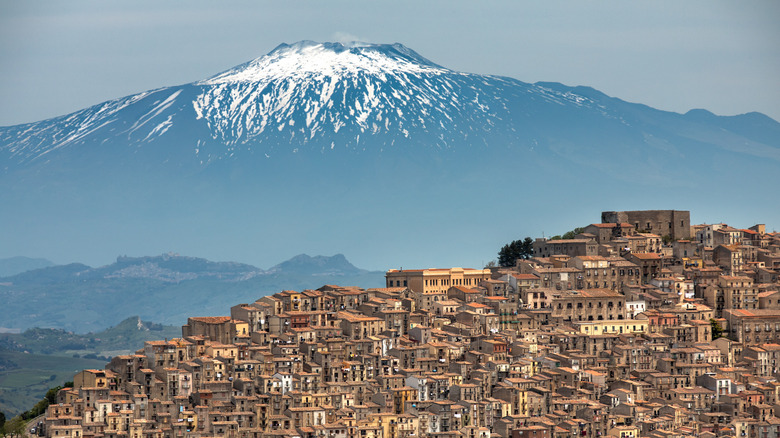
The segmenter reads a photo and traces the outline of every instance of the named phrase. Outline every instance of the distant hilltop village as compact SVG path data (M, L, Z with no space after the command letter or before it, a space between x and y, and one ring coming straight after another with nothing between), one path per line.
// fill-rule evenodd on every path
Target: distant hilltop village
M412 437L471 438L653 437L657 438L780 437L780 285L780 233L767 233L763 224L740 230L724 224L691 225L689 211L603 212L601 222L585 226L571 239L536 239L532 256L507 267L391 270L386 273L386 287L369 289L326 285L316 290L284 291L230 308L230 316L190 317L179 339L148 342L133 355L115 356L104 370L85 370L74 376L74 387L62 389L48 409L37 433L51 437L85 438L94 437L162 438L191 437L408 438Z

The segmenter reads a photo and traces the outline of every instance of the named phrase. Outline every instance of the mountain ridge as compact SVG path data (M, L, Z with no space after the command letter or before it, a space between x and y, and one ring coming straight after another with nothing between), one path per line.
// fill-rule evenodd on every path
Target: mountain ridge
M367 272L351 264L343 254L310 256L303 253L277 264L266 270L244 263L228 261L216 262L200 257L185 256L170 252L154 256L142 256L136 257L118 256L115 262L107 265L92 267L78 262L48 266L0 278L0 280L22 280L61 281L64 277L103 278L113 278L122 277L124 272L126 277L149 278L160 279L156 270L151 269L145 274L127 269L131 267L146 267L153 265L164 271L181 274L195 274L183 279L191 279L210 276L229 281L244 280L256 275L264 275L274 273L297 274L303 273L312 274L321 274L337 272Z
M130 257L120 256L115 263L95 268L77 263L43 268L0 279L0 299L6 310L3 323L4 329L26 329L34 327L62 329L80 333L97 332L132 315L137 315L144 320L176 325L182 325L188 317L209 311L222 313L224 299L249 302L285 289L312 289L327 284L347 282L368 287L380 287L383 283L384 272L363 270L354 266L342 255L312 257L303 254L264 270L245 264L233 262L213 262L206 259L167 253L158 256Z
M12 257L0 259L0 278L13 275L31 270L55 265L54 263L47 259L43 258L34 258L22 256L15 256Z
M330 257L324 256L310 256L306 254L299 254L286 261L276 265L269 269L269 272L287 272L292 271L300 274L319 275L329 274L342 275L361 271L349 262L343 254L336 254Z

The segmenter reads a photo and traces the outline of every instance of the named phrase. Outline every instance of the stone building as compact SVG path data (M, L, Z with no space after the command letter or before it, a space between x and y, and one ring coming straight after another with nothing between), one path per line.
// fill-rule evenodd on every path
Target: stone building
M602 223L627 223L633 225L637 231L649 232L663 236L670 236L673 240L682 239L689 239L691 235L690 211L672 210L644 210L640 211L606 211L601 214Z
M249 323L239 320L235 320L228 316L218 316L214 317L192 317L188 318L188 323L182 329L184 336L203 336L208 337L222 343L229 344L235 342L237 336L248 336L249 332Z
M635 232L635 227L628 223L596 223L584 227L584 232L594 235L596 240L600 244L606 244L613 240L631 235Z
M724 318L727 322L727 330L731 334L731 338L744 345L756 345L764 343L780 343L780 310L768 309L757 309L753 310L737 309L724 310Z
M594 239L558 239L552 240L544 238L537 238L533 244L533 249L535 257L549 257L555 255L567 255L572 257L577 256L594 256L598 255L598 242Z
M636 264L629 262L622 258L609 258L597 256L579 256L571 259L569 265L581 271L576 276L577 281L576 286L577 289L596 289L603 288L610 289L614 291L622 291L624 285L638 285L641 281L640 269Z
M625 319L626 310L625 303L625 296L609 289L593 289L591 290L581 290L555 291L551 293L550 300L552 311L551 317L564 321L583 321L620 320Z
M641 279L643 283L647 283L652 279L660 275L663 264L663 259L658 253L631 253L626 256L627 260L637 265L641 272Z

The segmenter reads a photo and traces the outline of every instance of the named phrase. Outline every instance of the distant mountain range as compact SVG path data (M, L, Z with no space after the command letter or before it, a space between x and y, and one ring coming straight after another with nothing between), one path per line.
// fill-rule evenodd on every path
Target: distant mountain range
M143 319L171 325L183 325L189 316L228 315L230 306L240 302L251 302L266 295L286 289L302 290L316 288L326 284L352 285L366 287L383 287L383 272L366 271L355 267L340 254L331 257L299 255L266 271L249 265L231 262L212 262L204 259L168 254L152 257L120 257L111 265L95 268L76 263L33 270L0 279L0 302L4 303L0 326L16 329L27 329L33 327L56 328L80 333L97 332L133 315L139 315Z
M43 268L53 266L55 263L43 258L32 258L20 256L15 257L0 259L0 278L9 276L35 269Z
M780 123L760 113L723 117L698 109L682 115L620 100L590 88L543 82L530 84L515 79L458 72L439 65L401 45L303 42L281 45L264 56L201 81L139 93L45 121L0 128L0 236L8 253L57 251L57 258L105 258L119 251L146 253L172 247L194 252L202 248L244 260L262 260L296 247L302 252L345 252L371 266L406 264L473 265L493 259L496 248L510 239L583 225L572 217L599 217L599 211L651 208L690 209L695 218L750 224L780 218L780 206L766 195L780 184Z

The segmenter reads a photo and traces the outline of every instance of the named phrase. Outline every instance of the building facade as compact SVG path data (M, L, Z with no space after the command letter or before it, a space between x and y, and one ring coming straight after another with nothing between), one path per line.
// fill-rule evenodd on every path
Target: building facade
M482 281L491 279L491 271L488 269L475 269L454 267L449 269L438 269L388 270L385 276L387 287L407 287L416 292L425 294L430 293L439 293L446 294L448 289L452 286L456 286L477 287Z

